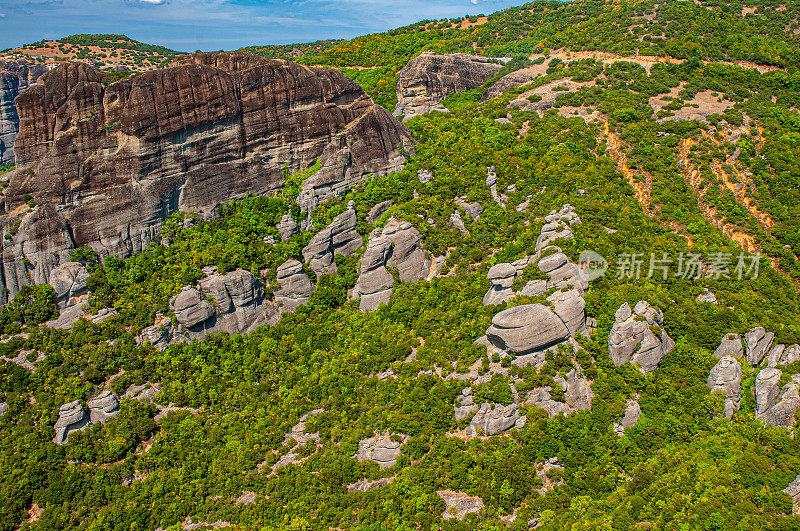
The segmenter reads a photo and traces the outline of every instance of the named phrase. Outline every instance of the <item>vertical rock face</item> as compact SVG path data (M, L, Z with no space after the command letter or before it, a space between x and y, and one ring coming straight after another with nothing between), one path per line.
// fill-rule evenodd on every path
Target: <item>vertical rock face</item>
M82 429L88 425L89 420L84 409L78 400L62 405L59 409L59 417L54 426L55 430L55 435L54 442L61 445L66 443L70 432Z
M764 327L756 327L745 333L746 358L749 365L754 366L759 365L769 351L774 338L774 333L765 331Z
M362 239L360 234L356 231L357 217L354 209L348 209L333 220L329 225L314 236L306 247L302 249L303 258L310 262L310 267L319 276L326 273L335 274L337 269L334 260L335 255L340 254L345 257L349 257L354 250L362 246Z
M280 287L274 291L275 300L280 306L280 311L292 312L309 300L313 287L308 277L303 270L302 264L296 260L288 260L277 268L277 281Z
M95 423L99 422L104 423L110 418L116 415L119 411L119 402L116 396L112 391L106 390L94 398L88 401L87 405L89 409L90 422Z
M0 61L0 165L15 162L14 143L19 127L19 117L14 102L15 98L37 80L47 70L44 65L35 65L22 60L9 62Z
M404 149L411 144L410 132L374 103L359 86L335 70L312 68L238 52L234 53L199 53L186 56L167 68L153 71L103 87L101 71L83 63L66 64L48 72L16 99L20 122L16 143L17 169L12 173L4 201L3 233L9 235L11 227L22 221L12 240L2 239L3 284L11 298L25 284L46 282L51 269L67 259L69 248L88 244L102 255L115 254L124 256L142 249L158 235L162 221L175 210L194 210L209 215L216 206L249 193L261 194L281 186L283 167L296 172L320 160L320 170L304 182L301 202L307 209L371 174L393 171L402 166ZM24 204L29 194L38 204L30 213Z
M57 305L62 309L79 303L85 301L88 297L88 290L86 282L89 278L89 274L85 267L81 264L76 262L67 262L55 268L51 271L48 283L54 288Z
M757 376L755 385L756 405L756 418L760 419L771 426L790 428L794 426L796 413L800 407L800 375L794 374L791 380L781 389L780 384L782 373L778 368L764 368Z
M632 311L628 303L624 303L615 314L615 321L609 336L609 351L612 361L618 366L628 362L637 363L644 372L651 372L655 370L663 358L674 348L675 344L663 328L663 315L661 311L651 306L646 301L639 301Z
M361 300L359 306L362 311L373 311L382 303L388 303L395 279L386 267L395 267L400 280L406 282L416 282L426 277L430 268L430 260L426 259L421 243L421 236L418 230L409 223L391 218L383 230L375 229L371 235L361 261L360 274L352 296Z
M499 71L502 66L491 62L488 58L464 54L437 55L433 52L423 52L404 66L398 73L397 90L398 103L394 111L394 116L404 116L404 121L416 116L435 111L447 111L440 102L451 94L481 87L485 80Z
M707 382L708 387L714 392L720 392L725 400L725 418L731 418L735 412L739 410L741 397L741 386L742 372L741 363L733 357L727 355L722 357L718 363L711 369Z

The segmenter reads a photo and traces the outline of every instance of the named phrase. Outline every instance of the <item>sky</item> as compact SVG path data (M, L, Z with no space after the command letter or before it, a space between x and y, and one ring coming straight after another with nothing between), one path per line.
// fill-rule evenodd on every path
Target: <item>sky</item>
M332 38L349 38L403 26L425 19L455 18L466 15L486 14L524 3L525 0L0 0L0 50L45 39L56 39L79 33L107 33L122 34L148 44L157 44L181 51L233 49L251 45L296 43Z

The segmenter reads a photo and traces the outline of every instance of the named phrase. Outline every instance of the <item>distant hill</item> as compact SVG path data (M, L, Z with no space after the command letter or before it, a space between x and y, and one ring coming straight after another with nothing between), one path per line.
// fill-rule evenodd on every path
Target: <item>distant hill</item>
M124 68L135 71L143 71L163 66L182 53L161 46L142 43L124 35L108 34L81 34L66 37L56 41L44 40L5 51L0 54L0 58L22 57L38 62L49 62L82 60L93 64L105 70Z

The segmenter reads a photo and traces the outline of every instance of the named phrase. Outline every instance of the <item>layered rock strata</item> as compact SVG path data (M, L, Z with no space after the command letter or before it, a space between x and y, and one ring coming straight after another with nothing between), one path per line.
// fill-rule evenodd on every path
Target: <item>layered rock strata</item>
M639 301L632 311L628 303L624 303L615 314L615 321L609 336L609 351L612 361L618 366L629 362L638 364L642 371L646 373L654 371L663 359L674 348L675 343L669 336L663 326L663 313L658 309L651 306L646 301Z
M738 360L731 356L726 356L722 357L718 363L711 370L707 382L708 387L714 392L718 392L724 397L725 413L725 418L731 418L735 412L739 410L741 398L741 389L742 369L741 364Z
M273 291L275 300L279 305L281 312L293 312L300 306L306 303L309 299L313 290L313 287L300 262L296 260L289 260L279 266L277 270L277 280L279 288Z
M0 229L9 239L2 239L2 303L14 296L22 285L47 282L51 269L67 260L69 249L87 244L103 255L125 256L139 251L158 236L162 221L175 210L196 211L210 217L217 206L248 193L262 194L281 186L284 167L293 172L310 167L319 159L320 169L303 183L299 201L306 210L370 175L399 169L411 144L411 133L374 102L359 86L335 70L307 67L239 52L189 54L167 68L151 71L104 86L102 72L87 64L70 63L51 70L17 98L20 125L16 143L17 169L11 173L3 207L6 214ZM37 204L32 209L27 206L29 195Z
M0 61L0 165L15 162L14 144L19 128L19 116L14 102L16 97L34 83L47 69L45 65L36 65L23 60L16 61Z
M312 270L319 276L326 273L335 274L338 268L334 261L335 255L340 254L346 258L350 256L354 251L362 246L362 236L356 231L357 219L356 211L350 208L336 217L328 226L316 234L302 251L304 260L308 261Z
M439 55L433 52L424 52L407 63L398 73L397 90L398 102L392 114L397 117L403 116L404 121L434 111L448 112L441 103L448 95L480 87L486 79L498 72L502 66L484 57L465 54L455 54Z
M362 311L371 311L377 309L380 304L389 302L395 279L387 268L394 268L401 282L415 282L425 278L430 269L431 263L426 257L419 231L408 222L391 218L383 229L376 228L369 237L368 243L361 260L360 272L358 280L353 290L353 298L360 300L359 306Z

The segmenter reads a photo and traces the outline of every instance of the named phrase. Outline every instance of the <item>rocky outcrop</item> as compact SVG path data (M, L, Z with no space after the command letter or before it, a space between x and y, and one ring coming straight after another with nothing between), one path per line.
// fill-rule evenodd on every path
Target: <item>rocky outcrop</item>
M574 235L570 227L573 225L582 223L574 209L570 204L566 204L558 211L551 211L545 218L545 225L542 227L540 235L536 243L536 250L538 251L549 245L556 240L561 238L569 240L574 239Z
M353 290L353 298L360 300L359 306L362 311L371 311L377 309L380 304L389 302L395 279L387 268L395 268L401 282L415 282L425 278L430 269L430 260L426 258L419 231L408 222L391 218L383 229L376 228L370 236L362 258L359 278Z
M721 358L725 356L729 356L737 358L742 357L744 353L742 342L740 335L736 333L729 333L723 337L720 344L717 348L714 353L715 356Z
M778 427L790 428L794 426L795 416L800 406L800 375L793 375L792 380L781 389L780 384L782 374L779 369L771 368L765 368L758 373L755 384L756 410L756 418L762 420L767 424Z
M156 315L155 323L148 327L144 328L136 338L137 345L141 345L147 342L153 347L159 350L165 350L171 343L175 343L187 340L186 336L181 333L178 326L175 326L170 318L160 313Z
M410 132L370 99L358 85L334 69L311 68L239 52L188 54L167 68L150 71L103 87L101 71L82 63L65 64L49 71L16 99L21 123L16 142L17 169L12 173L4 199L5 218L0 229L12 239L2 239L2 276L5 299L12 298L22 285L47 282L51 269L67 260L69 249L87 244L103 255L125 256L138 251L157 238L164 218L176 210L195 211L210 217L217 206L248 193L261 194L277 189L283 183L283 168L295 172L312 166L319 159L320 169L303 183L299 203L307 210L366 177L399 169L411 140ZM28 194L38 205L28 212L25 204ZM19 223L15 236L9 229Z
M520 417L518 404L512 404L506 406L484 402L477 411L473 417L467 430L467 435L472 436L490 436L497 435L515 426L516 422Z
M745 333L745 351L747 363L752 366L756 366L760 364L769 351L774 338L774 333L768 332L762 327L756 327Z
M191 328L210 319L215 313L214 309L211 305L195 287L185 287L171 302L171 309L176 316L179 323L186 328Z
M698 295L695 300L698 302L704 302L714 304L718 304L718 302L715 294L711 292L706 288L703 293Z
M86 281L89 279L89 274L84 265L76 262L67 262L54 268L50 273L48 283L55 289L55 299L60 309L72 306L86 302L89 294Z
M476 496L470 496L466 493L449 490L441 490L436 493L445 503L446 508L442 515L443 520L448 520L452 519L461 520L468 514L478 514L484 506L482 499Z
M577 411L590 409L594 395L591 389L591 383L576 367L566 373L565 377L556 376L552 379L563 389L564 401L558 401L552 398L552 390L550 386L535 388L530 392L526 402L542 409L548 413L549 418L554 418L561 413L568 415Z
M392 114L397 117L403 116L404 122L416 116L435 111L448 112L441 103L448 95L480 87L486 79L498 72L501 66L484 57L465 54L456 54L438 55L433 52L424 52L407 63L398 73L397 90L398 102Z
M359 461L369 460L378 464L382 469L394 466L401 452L403 444L408 441L408 436L396 434L382 434L359 441L358 452L353 456Z
M299 226L289 213L282 216L280 222L275 226L280 236L282 242L286 242L293 236L300 233Z
M644 301L639 301L632 311L628 303L624 303L615 314L615 321L609 336L609 351L612 361L618 366L628 362L638 364L641 370L646 373L654 371L665 356L674 348L675 344L663 328L663 313L658 309L654 308Z
M742 370L741 363L733 357L727 355L722 357L718 363L711 370L707 382L708 387L712 390L712 393L719 393L724 397L725 413L725 418L731 418L736 411L740 409Z
M796 344L787 347L783 344L779 344L774 346L767 357L769 367L787 366L800 360L800 345Z
M613 428L614 431L617 436L623 436L626 429L635 426L639 419L642 413L639 403L635 400L627 400L626 409L624 415L618 423L614 423Z
M45 65L36 65L23 60L7 62L0 60L0 164L14 163L15 159L14 145L19 127L19 117L14 102L16 97L36 81L47 69Z
M112 391L106 390L87 402L87 406L89 409L89 419L91 423L99 423L103 424L109 419L116 415L119 411L119 402L116 396Z
M362 247L362 236L356 231L357 219L356 211L351 208L339 215L325 228L316 234L302 251L304 260L309 261L310 267L318 277L325 273L336 274L337 268L334 259L335 255L340 254L346 258L350 256L354 250Z
M79 400L74 401L63 405L59 408L59 417L54 426L55 432L55 438L52 440L57 444L62 445L66 443L71 432L82 429L88 425L89 419Z
M280 287L273 292L275 299L279 306L281 312L293 312L300 306L306 303L309 299L313 290L313 287L300 262L296 260L288 260L279 266L277 270L277 282Z
M483 211L483 207L479 202L466 203L466 196L464 197L455 197L455 203L461 208L471 217L473 221L477 221Z
M378 203L371 208L368 213L366 219L367 223L374 224L381 216L385 212L393 205L393 200L387 200L382 202Z
M798 474L795 479L782 491L792 498L793 510L794 515L800 514L800 474Z

